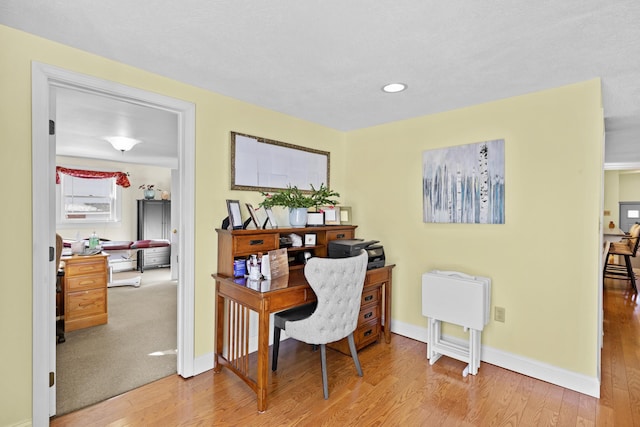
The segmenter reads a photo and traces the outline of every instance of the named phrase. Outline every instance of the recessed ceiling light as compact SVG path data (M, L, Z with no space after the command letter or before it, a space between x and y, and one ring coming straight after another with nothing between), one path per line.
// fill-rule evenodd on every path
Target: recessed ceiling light
M386 85L381 89L385 92L390 93L395 93L403 91L407 88L407 85L403 83L391 83Z

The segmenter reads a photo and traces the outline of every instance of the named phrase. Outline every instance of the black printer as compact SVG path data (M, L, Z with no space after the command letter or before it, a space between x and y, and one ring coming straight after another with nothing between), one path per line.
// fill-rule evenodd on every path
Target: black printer
M359 255L361 250L365 250L369 255L367 270L382 267L385 265L385 257L382 245L374 245L380 241L374 240L366 241L362 239L339 239L337 240L331 240L328 245L328 254L329 258L344 258Z

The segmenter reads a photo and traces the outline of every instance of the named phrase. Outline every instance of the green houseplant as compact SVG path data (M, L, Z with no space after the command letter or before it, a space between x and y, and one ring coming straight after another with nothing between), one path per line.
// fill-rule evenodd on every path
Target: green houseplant
M265 199L258 205L265 208L269 208L277 206L288 208L290 212L289 219L290 224L295 227L304 227L306 224L306 215L308 208L315 207L316 209L321 206L329 205L334 206L338 203L335 197L340 197L339 193L331 190L322 183L318 190L312 185L310 191L301 190L296 186L290 186L276 193L270 193L260 192Z

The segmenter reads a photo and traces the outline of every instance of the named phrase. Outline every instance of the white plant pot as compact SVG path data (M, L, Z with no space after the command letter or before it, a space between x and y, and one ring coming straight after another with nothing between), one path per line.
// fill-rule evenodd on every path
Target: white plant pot
M297 228L301 228L306 226L307 220L307 208L289 208L289 222L291 227Z

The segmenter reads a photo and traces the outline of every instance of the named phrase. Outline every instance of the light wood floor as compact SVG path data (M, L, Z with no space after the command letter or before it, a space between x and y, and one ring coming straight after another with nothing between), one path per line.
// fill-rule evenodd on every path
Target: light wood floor
M391 344L377 343L359 352L364 378L358 377L350 357L328 350L329 400L323 400L319 356L303 344L288 340L282 343L278 371L272 375L268 410L257 414L255 394L227 369L216 375L210 371L186 380L178 376L171 376L96 405L52 420L50 426L282 426L286 425L341 426L552 426L640 426L640 312L634 295L629 293L624 281L611 281L606 284L604 300L605 316L601 398L597 399L497 367L483 362L477 376L461 377L464 363L444 357L431 367L427 361L425 344L393 334Z

